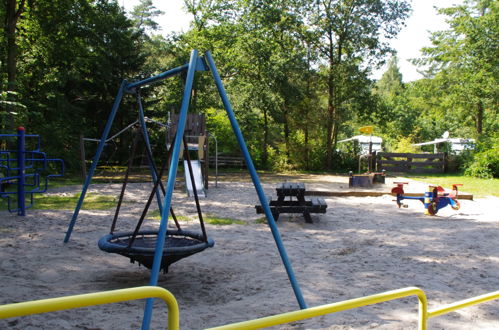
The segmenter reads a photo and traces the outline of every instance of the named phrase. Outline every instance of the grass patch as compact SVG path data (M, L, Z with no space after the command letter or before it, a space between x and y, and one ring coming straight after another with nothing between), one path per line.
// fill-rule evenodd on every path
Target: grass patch
M125 166L99 166L95 172L91 182L93 184L99 184L122 183L124 179L126 168ZM53 188L75 185L84 185L85 180L80 173L70 173L66 172L64 176L50 179L48 187L49 191ZM147 167L147 169L142 168L140 169L134 169L129 175L129 182L152 182L150 171Z
M208 216L203 220L207 223L215 225L231 225L233 224L244 225L247 223L241 220L227 218L223 218L217 217Z
M255 220L256 225L257 224L267 224L267 219L266 217L262 217Z
M432 184L439 185L447 189L452 188L452 184L460 183L464 185L459 189L472 194L476 197L494 196L499 197L499 179L485 179L475 178L457 174L427 174L423 175L419 174L407 174L406 176L412 179Z
M161 220L161 215L158 208L148 213L147 218L147 219L154 220ZM186 216L176 214L176 217L178 221L192 221L195 220L191 218Z
M70 176L68 177L64 176L66 177L51 178L53 179L49 180L48 190L59 187L62 187L76 185L82 185L84 181L83 179L76 176Z
M36 209L71 209L75 208L79 198L80 194L68 196L48 196L44 195L35 197L33 208ZM117 203L117 199L112 196L101 195L95 194L87 194L81 209L86 210L106 210L115 207Z
M205 223L216 225L230 225L235 224L244 225L247 223L243 221L235 219L216 217L216 216L207 215L203 217ZM161 215L157 209L148 214L147 219L156 220L161 220ZM181 215L176 215L178 221L198 221L197 217L192 217Z

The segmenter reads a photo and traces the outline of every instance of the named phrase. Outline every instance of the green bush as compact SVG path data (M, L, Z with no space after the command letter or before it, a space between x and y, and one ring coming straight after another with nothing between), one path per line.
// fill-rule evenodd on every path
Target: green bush
M418 153L418 148L414 146L411 137L403 137L399 138L393 152L400 153Z
M479 178L499 178L499 138L494 138L494 139L483 141L478 144L476 152L473 155L465 164L466 168L464 172L465 175Z
M286 154L282 152L277 151L276 149L270 146L267 146L267 151L270 165L272 170L276 172L284 172L293 170L293 167L289 162Z

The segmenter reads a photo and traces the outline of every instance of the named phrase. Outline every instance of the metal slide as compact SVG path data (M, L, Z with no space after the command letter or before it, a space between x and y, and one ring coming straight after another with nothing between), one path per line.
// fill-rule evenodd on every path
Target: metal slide
M191 160L191 164L194 178L194 182L196 187L198 196L202 197L206 197L205 187L204 186L202 174L201 167L199 160ZM194 196L193 189L188 167L187 160L184 160L184 164L185 178L187 192L189 197Z

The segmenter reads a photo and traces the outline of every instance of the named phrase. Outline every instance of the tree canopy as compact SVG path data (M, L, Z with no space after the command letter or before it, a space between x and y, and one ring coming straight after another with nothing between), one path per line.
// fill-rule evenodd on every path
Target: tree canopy
M185 63L191 49L211 50L215 58L253 157L260 168L341 171L350 170L356 156L337 144L337 140L356 135L360 126L374 125L376 134L385 138L385 149L398 150L410 144L440 137L445 130L456 136L479 139L479 153L497 147L498 3L490 0L467 1L462 5L439 10L449 21L449 30L434 33L431 37L432 46L423 50L424 56L413 60L425 69L425 78L404 84L394 50L390 48L389 41L396 37L410 13L409 1L381 0L209 0L184 0L185 9L193 18L190 30L180 33L161 33L157 20L162 13L151 0L143 0L128 14L115 0L46 0L9 0L0 4L0 11L5 27L0 37L0 123L2 131L10 133L16 125L24 125L30 132L42 134L55 154L66 159L70 168L77 168L78 135L97 137L104 125L120 81L147 77ZM220 148L224 153L237 154L236 145L228 133L228 124L220 115L221 105L206 75L196 78L191 111L206 113L211 133L220 137ZM170 111L178 111L182 90L182 81L169 81L143 92L147 115L165 121ZM127 100L116 121L124 126L134 120L134 112ZM388 69L378 81L371 79L372 70L389 61Z

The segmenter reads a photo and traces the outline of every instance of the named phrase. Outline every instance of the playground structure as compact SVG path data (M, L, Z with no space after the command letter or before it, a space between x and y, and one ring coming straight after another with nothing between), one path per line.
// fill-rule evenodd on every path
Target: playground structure
M188 113L187 115L184 133L187 148L187 152L191 155L191 151L197 155L196 159L191 159L191 165L193 173L193 177L197 191L198 196L206 197L206 189L208 189L209 160L209 135L206 129L206 122L205 115L203 114ZM175 138L177 131L177 124L179 120L179 114L171 114L171 125L167 135L167 142L170 146ZM184 160L184 170L185 186L188 196L190 197L194 196L193 189L193 185L189 171L187 160Z
M354 149L358 151L357 154L359 155L358 166L358 173L361 173L362 162L365 161L367 166L367 173L371 173L375 171L376 167L375 158L376 160L376 153L382 151L382 143L383 141L381 137L373 136L373 126L365 126L358 129L362 134L370 134L368 135L358 135L353 137L338 141L338 143L342 143L352 141L354 142ZM363 182L366 180L361 177L359 180Z
M134 234L138 235L138 229L155 194L161 214L161 220L158 231L154 235L154 254L150 255L148 250L147 255L151 264L151 274L150 285L156 286L165 253L165 243L168 238L167 229L169 213L173 213L171 207L171 202L181 150L183 142L186 157L188 157L187 142L185 138L185 129L193 82L196 71L211 71L217 89L244 157L256 191L265 213L279 252L295 294L298 303L302 309L307 307L296 279L270 208L266 202L266 197L228 98L210 52L206 52L203 57L198 56L198 52L193 49L189 63L144 80L131 83L124 80L119 89L91 166L88 172L82 191L66 233L65 242L69 240L87 191L90 184L115 117L125 93L136 95L142 136L146 146L146 150L150 159L151 174L154 183L154 187ZM157 187L161 185L161 175L154 166L140 94L140 88L170 77L178 75L185 73L185 81L183 97L174 140L170 149L172 156L166 158L162 168L162 173L169 160L167 186L162 197ZM153 300L148 298L143 319L143 329L149 329L152 314ZM194 193L197 197L197 191L191 168L189 168ZM126 175L118 207L121 203L127 180ZM113 231L118 212L116 212L111 231ZM209 243L206 234L203 234L206 244ZM143 251L136 250L141 256ZM126 246L134 246L132 242Z
M193 169L194 178L199 196L206 197L206 192L208 188L209 174L209 141L210 135L206 128L205 114L188 113L185 132L185 137L187 141L188 151L197 151L197 159L191 159L191 165ZM176 132L176 124L178 120L178 114L172 113L167 114L169 115L167 122L163 123L145 116L144 121L166 130L166 142L169 147L174 140ZM100 139L83 137L85 136L80 136L80 151L82 175L85 179L87 175L87 154L86 142L100 142ZM110 137L106 139L105 146L113 145L114 149L111 154L115 153L117 149L116 140L125 133L140 125L139 118ZM188 170L188 166L184 160L184 176L186 189L188 196L193 196L191 179ZM215 161L215 186L218 186L218 156L216 152L214 157ZM217 150L217 142L216 137L211 136L215 143L215 150ZM144 155L141 155L139 159L143 160ZM144 158L148 161L146 152ZM109 166L104 166L104 168L109 168ZM109 164L110 159L106 160ZM181 158L184 158L182 153Z
M268 318L255 320L238 324L227 325L228 328L260 328L266 326L270 326L336 312L414 295L418 297L419 303L419 328L425 330L429 319L469 306L499 298L499 292L494 292L433 309L429 311L425 293L420 289L412 287L344 301L327 305L318 306L284 314L272 316ZM24 315L40 312L46 312L64 309L88 306L103 303L108 303L130 299L141 299L147 297L160 297L160 293L157 286L126 289L120 292L112 291L69 297L58 298L31 302L0 306L0 318ZM170 311L168 316L178 321L177 306L169 300L168 304ZM172 320L169 328L175 329L179 326Z
M359 157L358 162L358 174L354 174L352 170L349 173L349 187L356 187L371 188L373 184L380 183L385 184L385 171L376 172L376 165L375 161L376 157L376 153L382 150L382 138L372 135L373 131L373 126L365 126L358 129L361 133L370 135L359 135L339 141L337 142L340 143L354 141L356 150L357 148ZM366 161L367 172L361 174L362 162Z
M425 214L430 215L436 215L440 209L450 205L453 210L460 210L460 204L458 200L458 186L462 186L462 184L452 184L452 192L445 192L445 189L440 186L429 185L427 191L421 196L405 196L403 186L408 182L393 182L397 185L391 190L392 194L396 194L396 201L398 208L403 207L408 208L407 204L403 204L402 200L406 199L419 200L424 204L425 210Z
M17 149L11 150L0 150L0 198L6 198L9 212L24 216L26 215L26 209L33 206L34 198L34 194L40 194L45 193L48 189L49 178L60 177L64 175L64 161L60 159L47 158L47 154L41 151L41 143L39 135L25 134L25 127L19 127L16 134L0 134L0 139L16 138ZM60 174L49 174L51 164L55 164L60 167ZM35 140L35 146L29 150L26 149L26 138ZM10 191L6 188L11 185L16 185L16 191ZM13 199L17 199L17 207L13 207ZM26 196L29 196L29 205L26 204Z
M83 178L86 178L87 174L87 160L86 155L87 153L86 142L95 143L100 142L100 139L83 137L85 136L80 135L80 157L82 173ZM112 136L107 138L105 142L104 146L108 146L112 145L114 150L110 154L114 154L118 148L115 141L127 132L131 131L135 128L140 127L139 118L116 133ZM166 124L152 119L148 117L144 116L144 122L153 124L167 130L169 129L169 125L167 122ZM110 162L110 159L107 159L108 163ZM108 157L112 159L112 156Z
M132 263L136 262L150 269L152 268L157 240L158 232L150 230L140 230L154 197L161 188L163 198L166 192L161 181L171 154L171 147L166 153L166 157L159 174L156 169L150 148L146 148L150 156L148 160L154 177L156 177L153 188L139 220L134 231L115 233L115 229L126 188L129 175L140 135L137 134L132 144L130 157L121 192L109 234L102 237L98 243L99 248L106 252L119 254L129 258ZM186 171L189 178L192 183L192 187L202 233L182 230L171 205L169 211L176 226L176 230L167 230L165 243L163 249L160 268L167 274L170 264L214 246L214 241L207 236L195 183L194 174L185 137L183 137L183 142ZM143 127L142 132L147 132L147 128Z

